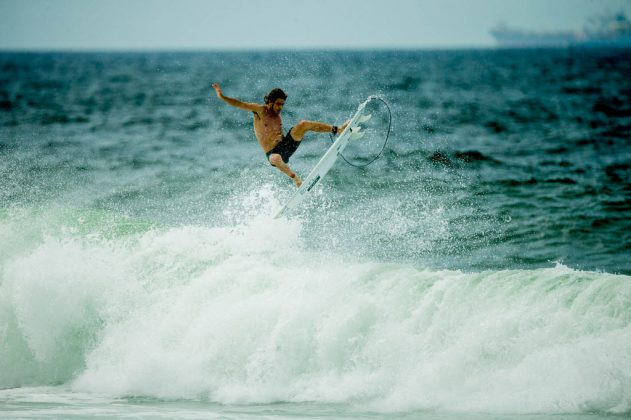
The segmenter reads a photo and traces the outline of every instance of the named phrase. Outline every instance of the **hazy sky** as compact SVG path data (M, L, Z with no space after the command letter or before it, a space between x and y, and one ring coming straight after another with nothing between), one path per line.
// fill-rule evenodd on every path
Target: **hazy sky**
M631 0L262 0L0 0L0 50L46 49L226 49L291 48L411 48L490 46L494 44L488 30L499 22L522 28L535 30L580 29L589 16L622 11L631 19Z

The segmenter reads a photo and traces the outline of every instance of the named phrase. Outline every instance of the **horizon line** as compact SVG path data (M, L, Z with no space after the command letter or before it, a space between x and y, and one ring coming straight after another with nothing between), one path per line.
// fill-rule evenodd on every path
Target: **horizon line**
M24 48L0 47L0 53L204 53L227 52L372 52L394 52L398 51L405 52L417 51L480 50L507 49L498 44L485 44L483 45L415 46L359 46L337 47L328 46L308 47L225 47L131 47L127 48L119 47L98 47L94 48L74 47L30 47Z

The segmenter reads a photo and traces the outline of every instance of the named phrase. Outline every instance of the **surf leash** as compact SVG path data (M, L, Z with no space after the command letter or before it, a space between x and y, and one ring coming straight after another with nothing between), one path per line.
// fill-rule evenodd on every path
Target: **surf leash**
M378 154L373 157L370 161L364 164L357 164L350 162L345 157L342 153L340 156L347 164L357 168L365 167L371 164L377 160L382 154L387 144L391 130L392 120L391 110L388 104L385 100L380 97L375 96L371 96L369 100L377 100L382 102L385 106L388 112L388 116L389 118L388 123L388 127L384 141L380 150ZM329 134L331 141L334 142L335 140L333 135Z

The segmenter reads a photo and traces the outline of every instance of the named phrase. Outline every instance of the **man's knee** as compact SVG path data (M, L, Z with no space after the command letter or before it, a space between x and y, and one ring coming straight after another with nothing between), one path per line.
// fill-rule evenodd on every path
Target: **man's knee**
M311 128L311 122L305 120L301 120L292 128L291 133L293 139L297 141L303 140L302 139L307 131Z
M310 122L305 120L301 120L294 126L298 129L302 131L305 130L306 130L309 128Z
M271 154L268 159L271 165L276 167L277 166L283 162L282 159L282 158L279 154L275 153L273 154Z

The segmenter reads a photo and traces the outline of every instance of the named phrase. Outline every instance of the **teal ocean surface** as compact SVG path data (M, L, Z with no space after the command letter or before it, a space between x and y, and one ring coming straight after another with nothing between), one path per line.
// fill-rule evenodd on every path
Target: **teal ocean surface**
M627 418L631 413L631 81L631 55L628 50L543 50L383 51L148 53L0 53L0 417L71 418L99 417L268 419L331 418L470 419L580 419ZM341 125L370 94L386 100L392 112L392 131L381 159L361 169L339 161L301 208L277 220L271 217L293 193L292 182L269 165L252 132L252 114L227 106L213 95L210 83L219 82L226 95L257 103L275 86L289 94L283 114L285 131L303 118ZM349 162L368 162L378 150L389 121L384 105L375 104L369 134L344 152ZM328 135L309 133L289 164L304 178L331 142Z

